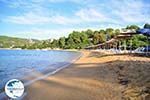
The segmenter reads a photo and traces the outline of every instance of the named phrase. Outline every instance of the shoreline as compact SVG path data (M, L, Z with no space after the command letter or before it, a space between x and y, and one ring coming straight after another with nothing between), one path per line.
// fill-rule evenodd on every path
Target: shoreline
M35 50L39 51L37 50L46 51L54 50L59 51L80 51L77 49L63 49L59 48L53 49L48 48L38 49L28 49L16 48L0 48L0 50Z
M52 51L68 52L74 52L79 53L78 56L75 57L70 63L66 63L60 66L63 66L59 68L51 72L50 72L48 68L46 69L42 72L33 71L31 75L30 73L30 75L18 78L20 80L23 82L25 87L26 87L35 82L43 79L49 76L53 75L62 70L65 68L69 67L70 65L71 67L71 63L72 64L76 61L83 55L82 52L73 50L52 50ZM1 90L0 88L0 99L3 98L5 98L6 100L7 97L4 91L4 86ZM7 50L18 50L16 49L4 49ZM47 51L51 51L51 50L47 50ZM40 50L43 51L45 50Z
M36 75L33 75L34 76L38 77L34 79L30 79L32 76L32 75L31 73L31 76L27 77L25 77L22 79L24 83L25 88L26 87L31 84L35 82L43 79L48 77L49 76L53 75L66 68L71 66L71 64L72 64L76 61L81 57L82 57L82 53L78 51L77 53L81 53L69 63L65 63L65 64L60 66L63 66L51 72L49 72L49 69L47 69L44 71L39 73L35 72L32 73L35 74ZM61 51L64 52L71 52L71 51ZM73 51L72 52L76 52L77 51ZM28 81L29 80L29 82L24 82L27 81Z

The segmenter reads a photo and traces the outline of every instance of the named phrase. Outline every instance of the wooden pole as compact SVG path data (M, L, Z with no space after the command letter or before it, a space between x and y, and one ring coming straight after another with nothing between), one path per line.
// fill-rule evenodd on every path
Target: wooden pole
M132 53L132 39L130 39L130 53Z

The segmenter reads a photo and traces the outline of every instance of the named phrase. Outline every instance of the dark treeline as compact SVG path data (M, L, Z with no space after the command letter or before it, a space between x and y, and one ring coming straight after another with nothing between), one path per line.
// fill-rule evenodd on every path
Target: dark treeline
M53 49L57 48L66 49L82 49L88 46L94 45L105 42L118 35L119 33L120 35L120 29L106 28L108 29L103 30L103 29L95 31L88 29L89 30L78 32L80 31L74 31L71 33L70 33L68 37L61 37L58 39L49 40L45 40L38 42L35 43L31 45L25 45L20 48L26 49L24 48L31 49L38 49L49 48ZM146 46L147 44L147 40L145 36L141 35L136 35L132 37L133 42L132 44L134 49L140 46ZM123 29L133 29L137 30L141 28L140 27L136 25L130 25ZM150 24L146 24L145 23L144 28L150 28ZM130 39L127 39L127 46L131 45L130 44ZM123 46L123 41L122 44Z

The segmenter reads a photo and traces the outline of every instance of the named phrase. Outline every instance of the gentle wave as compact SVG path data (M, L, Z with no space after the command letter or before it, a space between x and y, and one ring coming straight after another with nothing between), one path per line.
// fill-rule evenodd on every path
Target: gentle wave
M36 72L38 72L43 74L50 73L48 74L54 73L58 70L62 69L65 66L70 64L73 60L78 58L81 54L78 52L60 51L50 50L52 51L45 51L27 50L0 50L0 88L4 87L5 83L10 79L15 78L21 78L28 75L31 75L31 73Z

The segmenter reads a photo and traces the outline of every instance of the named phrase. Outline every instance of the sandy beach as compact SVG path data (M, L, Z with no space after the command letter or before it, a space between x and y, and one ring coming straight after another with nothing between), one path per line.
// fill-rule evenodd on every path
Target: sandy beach
M105 55L99 52L89 51L81 51L83 54L83 56L69 67L62 70L53 75L47 77L41 80L35 82L28 86L25 91L26 91L27 95L25 96L24 100L120 100L124 99L129 100L145 100L150 100L150 58L133 56L131 55Z

